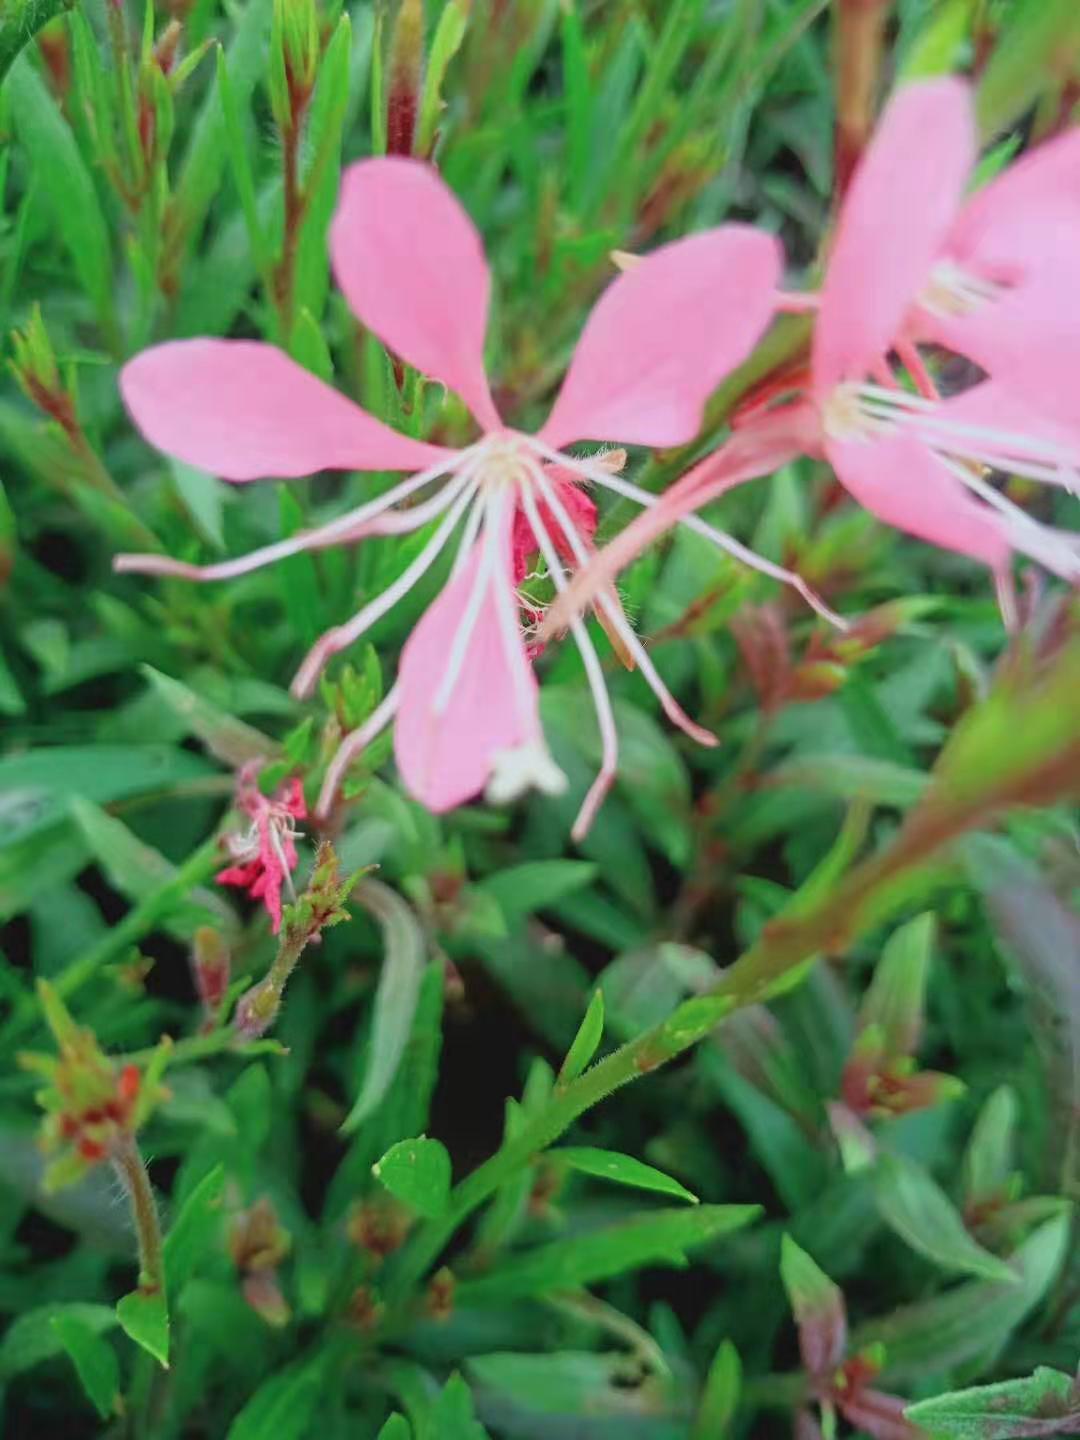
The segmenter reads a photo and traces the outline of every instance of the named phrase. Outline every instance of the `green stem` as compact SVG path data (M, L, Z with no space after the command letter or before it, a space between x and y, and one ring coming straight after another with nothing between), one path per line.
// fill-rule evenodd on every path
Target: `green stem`
M686 1000L664 1020L615 1051L563 1089L557 1087L546 1107L506 1145L454 1188L445 1214L424 1224L401 1253L386 1293L389 1325L400 1322L405 1302L468 1216L537 1155L560 1137L579 1116L620 1088L663 1065L700 1042L734 1010L768 999L783 979L820 953L842 953L862 931L881 921L904 902L905 892L896 882L924 865L943 846L1002 810L1046 793L1071 794L1080 773L1079 741L1025 773L1009 776L983 792L944 805L929 798L911 815L891 845L854 868L840 884L812 902L805 899L765 926L757 942L728 969L712 992Z
M21 51L40 30L52 20L72 7L75 0L17 0L8 8L9 12L0 23L0 84Z
M217 838L216 834L195 851L179 869L148 895L99 941L57 977L54 988L62 998L67 998L95 977L102 968L144 937L181 901L187 898L193 889L208 879L220 862L221 856ZM37 999L27 994L16 1007L0 1039L0 1044L9 1043L33 1028L41 1015Z

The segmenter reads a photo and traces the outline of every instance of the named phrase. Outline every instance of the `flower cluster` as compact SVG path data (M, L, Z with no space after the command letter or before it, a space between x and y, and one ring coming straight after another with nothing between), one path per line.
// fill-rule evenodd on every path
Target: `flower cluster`
M806 453L827 459L851 494L884 521L991 566L1007 618L1014 613L1008 560L1021 551L1068 579L1080 578L1078 540L1036 523L988 480L988 469L1070 487L1080 459L1071 384L1080 327L1072 315L1080 196L1078 137L1070 134L1022 161L964 205L960 196L975 155L970 99L963 83L949 79L906 87L892 102L848 192L820 296L780 293L782 254L773 236L730 224L665 244L618 275L592 311L548 419L535 435L509 428L496 409L482 362L491 284L480 240L469 218L429 165L397 157L362 161L346 172L329 240L337 279L356 316L401 359L459 394L478 422L480 438L457 450L396 434L268 344L206 339L174 341L144 352L126 366L120 383L130 414L153 445L234 482L332 469L407 472L407 479L330 523L221 564L200 567L157 556L119 556L117 569L201 580L227 579L301 551L433 527L398 579L317 641L292 682L296 697L310 696L330 658L354 644L455 544L449 579L403 646L396 683L371 716L343 740L326 774L316 810L326 815L351 763L393 720L396 762L408 791L438 812L483 793L500 802L531 788L557 793L567 782L544 743L532 660L550 637L567 629L580 652L601 735L602 764L574 826L583 835L617 772L617 731L601 663L582 616L591 605L621 658L641 673L671 721L704 745L716 739L684 715L623 612L613 585L619 570L648 541L678 521L769 576L793 585L821 615L843 625L798 576L758 556L693 513L704 500ZM743 415L732 439L659 498L622 477L620 451L584 458L566 452L578 442L670 448L694 440L708 395L749 353L779 308L812 310L817 317L808 371ZM597 516L589 485L641 504L645 511L599 555L592 549ZM942 398L924 353L929 345L969 358L985 377L962 394ZM290 867L259 842L241 884L276 886ZM521 588L539 558L557 596L546 615Z

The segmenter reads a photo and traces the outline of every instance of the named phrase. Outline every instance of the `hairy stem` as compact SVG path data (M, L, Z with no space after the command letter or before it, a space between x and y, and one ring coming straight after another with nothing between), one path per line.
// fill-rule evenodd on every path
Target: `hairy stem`
M139 1264L139 1289L145 1293L162 1293L165 1282L162 1237L156 1204L145 1167L133 1136L126 1136L113 1155L113 1163L129 1197L137 1240Z

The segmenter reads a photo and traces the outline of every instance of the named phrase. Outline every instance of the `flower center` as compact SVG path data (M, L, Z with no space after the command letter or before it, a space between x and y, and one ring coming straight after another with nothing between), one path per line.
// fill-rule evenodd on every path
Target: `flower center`
M524 453L517 437L510 434L496 434L486 440L476 461L473 473L481 491L489 495L499 491L505 491L521 482L527 476Z
M867 387L849 380L836 386L822 407L822 424L827 437L837 441L870 441L881 436L890 426L889 418L879 409L872 409L867 403Z

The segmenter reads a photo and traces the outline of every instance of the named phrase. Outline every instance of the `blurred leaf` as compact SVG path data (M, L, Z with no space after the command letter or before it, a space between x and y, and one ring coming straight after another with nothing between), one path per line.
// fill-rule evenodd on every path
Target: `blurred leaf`
M440 1440L489 1440L487 1433L476 1419L473 1398L468 1386L459 1374L454 1373L447 1382L434 1407L432 1418L432 1436Z
M979 129L984 139L992 138L1018 121L1024 112L1050 84L1055 75L1068 73L1069 58L1074 64L1080 55L1080 14L1072 0L1021 0L1005 13L1005 22L976 90L975 101Z
M597 989L592 996L578 1031L568 1051L559 1073L559 1084L566 1084L578 1077L594 1057L602 1037L604 1024L604 1002L602 989Z
M389 1192L427 1218L437 1217L445 1211L450 1191L452 1174L449 1154L439 1141L422 1136L398 1142L373 1167L374 1174Z
M389 1418L378 1433L377 1440L412 1440L412 1431L407 1421L400 1415L395 1414Z
M701 1206L692 1210L659 1210L645 1217L546 1245L507 1260L495 1273L459 1284L458 1295L461 1304L484 1303L501 1298L534 1296L558 1290L590 1285L645 1265L664 1264L680 1267L687 1265L686 1252L749 1224L761 1213L759 1205L740 1206Z
M49 1302L15 1317L0 1342L0 1379L7 1380L56 1355L66 1348L54 1323L58 1319L72 1322L97 1337L117 1325L117 1317L111 1306L77 1302Z
M699 1199L676 1180L660 1171L627 1155L595 1147L572 1146L556 1148L548 1152L549 1159L581 1173L624 1185L674 1196L697 1205Z
M908 1406L905 1416L932 1434L936 1440L1007 1440L1011 1437L1078 1433L1080 1426L1080 1396L1071 1375L1041 1366L1030 1377L946 1393Z
M883 1155L879 1160L875 1172L878 1206L884 1220L907 1244L945 1270L958 1271L1009 1284L1019 1283L1019 1278L1006 1263L977 1243L969 1233L955 1207L929 1174L913 1161L898 1155Z
M109 1342L83 1320L68 1311L62 1310L53 1316L51 1323L59 1341L71 1358L83 1387L102 1420L107 1420L115 1413L120 1398L119 1383L119 1366L115 1352Z
M969 1203L983 1201L1000 1195L1013 1172L1013 1151L1017 1112L1016 1095L1008 1085L1002 1085L991 1094L980 1111L966 1150L964 1163L965 1193Z
M189 732L199 738L214 757L235 769L252 760L271 759L279 753L278 743L246 723L226 713L182 682L147 665L140 668L155 690L176 714L184 720Z
M889 1056L906 1057L914 1054L922 1029L925 993L935 929L934 915L926 912L895 930L884 946L859 1012L860 1027L876 1027L880 1032L886 1052Z
M460 48L466 32L468 16L468 4L458 0L447 0L438 20L427 59L414 148L415 154L426 157L432 148L444 102L441 95L441 88L450 63Z
M360 882L354 891L354 898L375 916L380 925L385 951L373 1006L364 1079L358 1096L342 1128L345 1134L353 1133L375 1110L386 1094L395 1076L411 1032L426 958L426 941L419 922L410 907L388 886L370 878Z
M129 1337L158 1361L163 1368L168 1368L169 1356L169 1319L165 1295L161 1292L149 1293L136 1290L123 1297L116 1305L116 1316L121 1327Z
M19 138L48 197L56 229L68 251L82 287L94 305L106 333L114 332L113 311L113 280L109 233L95 186L64 117L28 57L24 55L12 66L6 86Z
M325 1401L324 1381L329 1355L325 1348L311 1356L301 1359L267 1380L258 1388L232 1422L226 1434L226 1440L281 1440L306 1440L321 1403Z
M480 882L479 889L496 900L508 925L512 927L537 910L547 907L567 895L590 884L597 873L598 865L587 861L555 859L528 862L497 871Z
M204 1256L216 1243L222 1229L225 1182L225 1167L218 1163L191 1192L165 1237L163 1251L168 1292L175 1295L182 1289Z
M1070 1219L1061 1215L1041 1225L1009 1258L1018 1283L970 1282L860 1326L851 1338L854 1349L881 1342L886 1348L885 1379L901 1381L910 1378L925 1382L927 1377L942 1374L977 1359L984 1365L1004 1347L1013 1331L1044 1298L1060 1270L1069 1246Z
M739 1354L732 1342L725 1339L720 1345L713 1359L706 1378L704 1391L699 1404L690 1440L725 1440L731 1432L731 1425L739 1406L741 1387L742 1366Z

